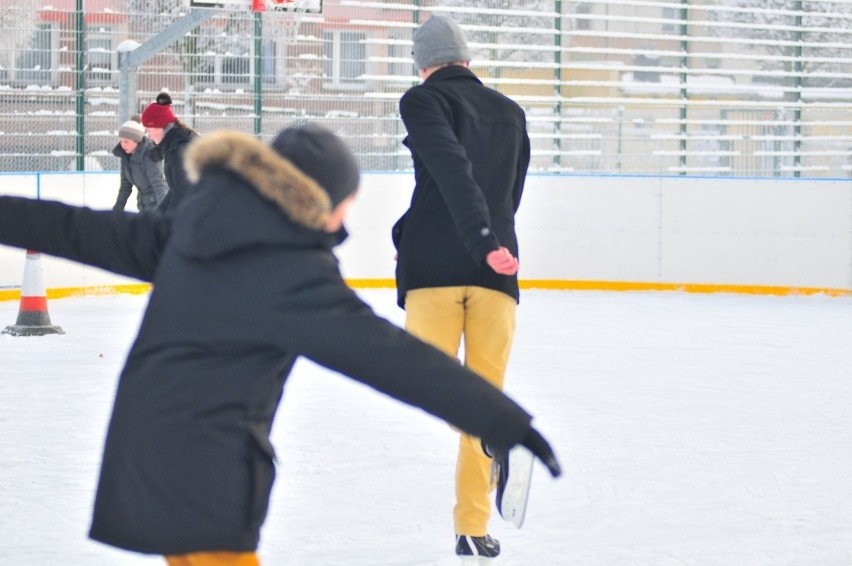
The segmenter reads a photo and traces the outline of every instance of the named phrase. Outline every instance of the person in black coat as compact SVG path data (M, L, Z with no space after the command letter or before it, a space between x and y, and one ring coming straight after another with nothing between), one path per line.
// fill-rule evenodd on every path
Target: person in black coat
M487 441L490 447L504 451L519 444L529 447L558 476L559 465L547 442L531 424L531 416L502 392L440 352L378 316L344 283L333 249L346 235L341 223L360 181L355 157L341 139L328 130L309 124L283 129L269 147L250 135L223 129L198 139L187 150L188 173L196 184L183 205L170 214L123 214L15 197L0 197L0 243L66 258L152 283L152 291L137 335L120 376L106 439L90 534L93 539L128 550L165 555L170 564L184 564L187 556L204 555L203 564L257 564L256 552L275 474L275 455L269 436L286 379L299 355L429 413Z
M124 210L135 185L137 189L137 210L141 212L156 210L158 206L166 197L168 189L163 170L162 159L154 157L156 146L146 135L144 127L136 120L130 119L119 128L119 142L113 150L113 154L120 159L120 186L113 210L117 212Z
M195 131L178 119L174 114L172 108L172 99L168 93L162 92L157 96L155 101L146 107L141 116L142 125L148 129L148 134L152 141L157 144L158 151L155 155L163 160L163 168L169 191L165 198L157 209L162 212L168 212L174 209L183 201L189 190L191 184L185 171L183 155L187 147L198 135Z
M403 140L413 158L415 185L409 208L393 228L392 235L397 251L396 279L399 305L406 310L406 329L455 358L464 339L465 365L502 389L515 329L518 299L518 244L515 228L515 213L519 207L530 159L530 146L524 111L512 100L483 84L468 67L471 56L462 30L454 20L434 14L415 31L413 38L413 59L423 82L409 89L402 97L398 108L408 136ZM500 543L487 533L490 516L491 460L483 451L479 439L463 434L460 439L456 475L456 502L453 512L456 554L492 557L500 554Z

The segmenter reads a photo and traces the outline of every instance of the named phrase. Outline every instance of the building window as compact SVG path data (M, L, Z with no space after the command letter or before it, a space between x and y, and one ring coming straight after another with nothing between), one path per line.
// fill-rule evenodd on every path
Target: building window
M222 52L211 49L198 56L195 69L196 83L200 84L219 87L243 88L252 84L255 65L254 57L253 42L247 41L243 43L234 43L230 45ZM262 58L261 63L263 84L276 84L280 82L276 74L276 46L274 40L263 40L261 47Z
M366 72L366 34L361 32L335 30L324 32L323 37L324 59L324 86L328 88L347 89L353 90L366 88L366 83L362 77Z
M389 74L394 77L396 83L407 85L413 84L412 78L417 77L417 70L413 62L410 43L403 43L398 39L393 38L388 47L388 56L396 60L388 65Z
M216 83L217 77L217 58L215 54L210 53L206 53L197 56L195 63L196 83L200 84L211 85Z
M57 66L58 41L56 29L50 24L40 24L34 31L29 48L21 52L17 60L15 78L17 83L56 84L56 75L55 70Z
M246 85L250 83L252 78L252 60L250 51L246 50L240 50L237 52L232 51L225 54L221 57L220 78L221 82L226 85Z
M662 24L662 32L672 34L679 33L680 23L672 20L680 20L677 9L665 7L667 8L662 8L662 19L671 20L673 21L668 21Z
M110 34L111 30L104 28L100 28L93 30L88 30L86 41L87 47L87 80L88 84L107 83L111 81L114 70L117 69L117 54L112 46L112 40Z
M267 84L271 85L278 84L277 70L276 65L278 56L277 45L274 40L263 40L262 45L262 78L263 84Z
M593 29L592 20L586 17L592 13L592 4L587 2L578 2L575 7L575 29L580 30L589 30Z
M634 70L634 80L642 82L652 82L659 83L662 79L659 71L655 69L650 69L647 67L660 67L660 58L649 48L647 52L635 56L634 63L637 67L642 67Z

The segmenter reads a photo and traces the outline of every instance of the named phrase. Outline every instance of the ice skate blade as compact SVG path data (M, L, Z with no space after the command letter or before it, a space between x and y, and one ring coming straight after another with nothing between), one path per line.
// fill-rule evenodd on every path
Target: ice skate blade
M531 452L522 447L516 447L509 452L509 479L504 489L500 509L500 513L504 520L513 524L517 529L523 526L528 503L534 458Z

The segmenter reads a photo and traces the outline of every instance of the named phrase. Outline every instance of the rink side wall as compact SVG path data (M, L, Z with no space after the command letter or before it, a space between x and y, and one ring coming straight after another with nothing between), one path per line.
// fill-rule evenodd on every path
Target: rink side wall
M526 288L625 290L671 290L776 294L852 294L852 182L848 179L787 179L660 176L588 176L565 174L534 174L529 177L517 219L520 244L521 284ZM407 207L413 186L413 175L405 173L367 173L347 224L351 237L337 249L343 274L354 287L393 287L394 252L390 239L391 226ZM56 200L108 211L114 202L119 183L118 172L0 174L0 194ZM110 292L148 292L147 284L53 257L42 256L43 277L49 297ZM0 246L0 300L18 299L25 257L24 251ZM135 208L135 192L126 208Z

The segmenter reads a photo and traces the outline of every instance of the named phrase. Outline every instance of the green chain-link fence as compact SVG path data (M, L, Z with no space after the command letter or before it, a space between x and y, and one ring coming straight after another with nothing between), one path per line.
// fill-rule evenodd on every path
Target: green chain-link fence
M400 142L405 135L396 110L399 96L417 80L410 58L412 30L433 12L451 15L463 25L474 55L473 68L484 82L515 98L527 111L533 143L533 170L599 173L846 177L852 174L852 3L751 0L649 2L602 0L586 2L483 0L475 4L459 0L398 2L322 0L322 13L252 12L249 6L208 11L195 27L175 38L128 75L120 58L157 40L163 30L199 11L186 0L0 0L0 168L7 171L115 169L118 165L111 153L123 111L136 114L162 90L171 92L177 115L201 133L224 127L255 133L266 140L291 121L318 120L346 137L367 170L408 170L411 161Z

